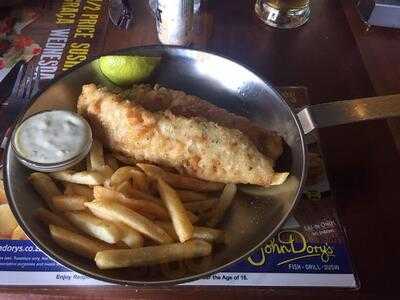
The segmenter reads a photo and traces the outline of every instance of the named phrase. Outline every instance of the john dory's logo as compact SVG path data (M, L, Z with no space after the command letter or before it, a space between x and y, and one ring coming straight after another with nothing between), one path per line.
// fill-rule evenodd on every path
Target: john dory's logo
M256 252L248 257L248 261L255 266L260 266L267 263L268 255L277 254L298 254L300 255L280 262L276 265L282 265L290 262L299 260L310 257L320 257L321 261L326 263L329 262L330 257L334 256L334 251L328 244L320 245L309 245L306 239L300 232L293 230L286 230L279 232L276 238L270 240Z

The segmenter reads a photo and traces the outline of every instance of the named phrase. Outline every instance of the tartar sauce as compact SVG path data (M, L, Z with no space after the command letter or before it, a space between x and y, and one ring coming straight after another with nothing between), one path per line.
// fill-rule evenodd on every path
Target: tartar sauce
M32 116L27 119L18 127L14 136L14 145L21 156L33 162L50 164L63 162L80 154L87 147L90 142L91 134L90 128L85 120L72 112L59 110L53 111L46 111Z

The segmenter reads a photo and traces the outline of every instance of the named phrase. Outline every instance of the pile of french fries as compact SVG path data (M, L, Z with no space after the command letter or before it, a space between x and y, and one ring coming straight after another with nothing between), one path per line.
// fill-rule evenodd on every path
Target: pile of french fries
M209 256L215 243L224 243L225 235L223 231L215 228L221 221L234 200L237 189L235 184L225 184L209 182L178 174L155 165L140 163L127 165L123 157L104 152L102 144L95 140L86 160L86 167L52 173L32 173L29 179L34 188L48 206L35 212L35 216L48 227L52 238L59 246L78 255L94 260L99 269L106 269L160 265L162 271L167 274L177 274L177 268L170 265L174 261L182 271L181 265L193 271L199 259Z

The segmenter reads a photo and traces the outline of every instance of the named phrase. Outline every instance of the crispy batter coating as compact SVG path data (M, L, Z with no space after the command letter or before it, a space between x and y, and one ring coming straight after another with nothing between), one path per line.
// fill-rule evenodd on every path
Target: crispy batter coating
M146 109L152 111L161 111L170 110L174 115L188 117L199 117L225 127L239 130L247 136L256 146L260 152L273 160L278 159L283 151L282 139L277 133L258 126L246 118L234 114L230 112L196 96L189 95L182 91L170 89L157 85L153 87L146 84L135 85L130 89L126 90L121 93L122 96L141 105Z
M127 101L119 94L110 92L93 84L84 85L78 104L78 111L88 119L94 129L96 135L101 138L104 144L114 151L124 155L133 161L147 161L175 168L186 174L205 180L220 182L246 183L266 186L270 184L273 173L273 160L261 154L253 142L239 130L226 127L198 117L186 117L176 115L169 110L163 111L151 111L133 101Z

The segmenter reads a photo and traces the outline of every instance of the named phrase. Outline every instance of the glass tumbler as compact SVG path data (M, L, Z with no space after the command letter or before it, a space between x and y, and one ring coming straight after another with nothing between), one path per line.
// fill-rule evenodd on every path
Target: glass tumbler
M298 27L304 24L309 20L311 13L310 4L310 0L257 0L255 6L255 11L258 17L265 23L270 26L277 28L289 29Z

